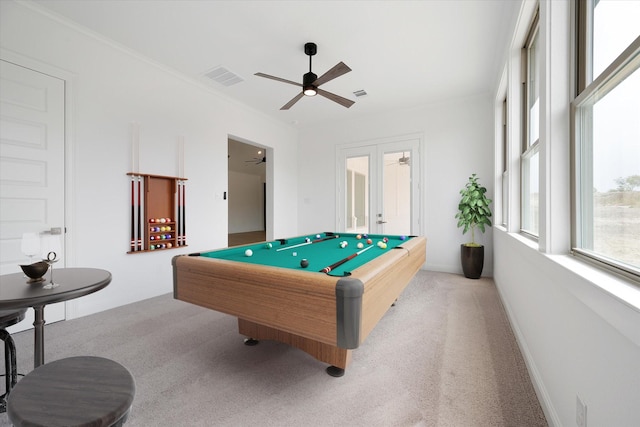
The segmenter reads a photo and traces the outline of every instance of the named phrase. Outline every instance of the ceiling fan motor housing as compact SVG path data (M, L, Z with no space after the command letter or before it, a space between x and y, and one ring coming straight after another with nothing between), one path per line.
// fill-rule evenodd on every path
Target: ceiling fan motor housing
M317 79L318 78L316 74L312 72L308 72L303 75L303 87L312 86L313 84Z

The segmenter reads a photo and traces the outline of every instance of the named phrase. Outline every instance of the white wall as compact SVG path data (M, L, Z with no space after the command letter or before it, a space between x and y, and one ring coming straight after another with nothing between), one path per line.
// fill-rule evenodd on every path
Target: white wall
M264 201L263 188L264 179L259 175L229 171L229 193L228 197L229 209L229 222L228 220L229 233L238 233L264 230L263 215L263 207Z
M81 30L40 12L35 6L2 1L0 5L0 40L3 58L70 77L67 95L71 96L67 136L69 153L66 171L71 182L68 206L66 266L99 267L111 271L114 281L101 292L68 303L69 317L77 317L172 291L171 258L180 253L224 247L227 243L227 202L221 196L227 189L227 141L229 135L236 135L273 149L271 186L274 214L268 217L275 235L295 235L297 231L297 203L291 195L297 193L296 171L282 166L297 162L297 131L228 100L216 93ZM183 136L185 142L186 214L187 248L130 255L126 254L129 231L129 190L127 173L132 169L131 161L130 122L140 124L140 173L178 176L178 139Z
M455 217L459 200L459 191L466 183L471 173L477 173L481 183L487 187L489 199L493 193L493 154L492 101L488 94L449 101L417 108L335 123L330 126L309 127L300 130L299 197L299 232L304 233L335 229L336 145L359 142L410 134L419 134L423 136L425 150L421 154L423 181L421 186L423 203L422 234L427 237L427 255L426 268L433 270L460 273L460 244L471 240L470 234L462 235L462 230L457 228ZM488 229L484 235L476 236L476 240L485 245L485 267L482 275L492 276L493 257L492 230Z

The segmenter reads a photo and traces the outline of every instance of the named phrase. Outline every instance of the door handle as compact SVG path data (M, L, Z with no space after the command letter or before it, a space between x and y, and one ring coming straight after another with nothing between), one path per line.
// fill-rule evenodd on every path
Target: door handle
M378 224L382 224L387 223L387 221L377 220L376 224L377 223Z
M60 227L53 227L49 230L42 231L41 234L60 235L62 234L62 228Z

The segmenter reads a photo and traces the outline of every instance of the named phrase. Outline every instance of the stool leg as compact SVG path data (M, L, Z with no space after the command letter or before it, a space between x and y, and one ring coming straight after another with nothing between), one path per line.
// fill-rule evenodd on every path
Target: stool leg
M6 412L6 400L8 397L12 386L11 381L11 345L9 341L11 338L7 331L4 329L0 329L0 338L4 343L5 369L5 394L0 397L0 412Z
M11 369L11 389L16 385L17 381L18 374L17 369L17 360L16 347L13 338L9 335L8 339L5 345L9 345L9 350L11 359L10 363Z
M4 329L0 329L0 340L4 341L5 351L5 381L6 386L5 388L7 396L11 389L17 382L17 360L15 343L10 334Z

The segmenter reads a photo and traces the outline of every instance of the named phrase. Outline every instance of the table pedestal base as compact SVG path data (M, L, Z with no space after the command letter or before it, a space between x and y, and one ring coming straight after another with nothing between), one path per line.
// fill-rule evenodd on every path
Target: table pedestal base
M44 306L34 306L34 324L33 322L34 330L34 369L44 364L44 327L45 323L44 314Z
M255 340L272 340L284 343L304 351L318 360L329 364L336 368L341 369L343 374L344 370L351 361L352 350L341 348L297 335L239 318L238 323L239 333ZM328 373L333 376L342 376L332 374Z

